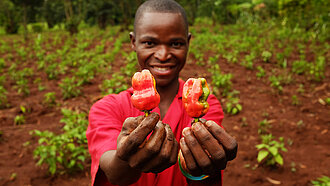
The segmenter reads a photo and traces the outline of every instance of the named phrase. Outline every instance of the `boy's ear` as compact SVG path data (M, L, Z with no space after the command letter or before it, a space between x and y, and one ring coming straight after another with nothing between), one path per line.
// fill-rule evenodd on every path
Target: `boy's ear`
M189 47L191 36L193 35L190 33L188 33L188 39L187 37L188 41L188 45Z
M133 32L130 32L129 36L130 34L130 38L131 48L135 51L136 51L136 47L135 42L136 41L135 36Z

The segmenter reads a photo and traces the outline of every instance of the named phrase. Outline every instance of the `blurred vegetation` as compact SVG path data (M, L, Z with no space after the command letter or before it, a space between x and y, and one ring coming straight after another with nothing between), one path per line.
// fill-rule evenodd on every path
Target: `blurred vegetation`
M128 29L133 22L136 9L145 0L100 0L96 1L88 0L27 0L23 1L17 0L0 0L0 33L4 31L9 34L18 33L21 29L26 38L28 32L40 32L47 29L65 29L72 34L79 32L79 25L83 24L91 26L97 25L99 28L104 29L108 26L122 24L124 29ZM276 20L278 23L291 28L305 29L306 31L313 30L316 34L329 33L329 7L330 1L326 0L203 0L177 0L186 10L190 24L194 24L197 18L206 17L210 18L213 24L234 24L238 22L255 23L261 21Z

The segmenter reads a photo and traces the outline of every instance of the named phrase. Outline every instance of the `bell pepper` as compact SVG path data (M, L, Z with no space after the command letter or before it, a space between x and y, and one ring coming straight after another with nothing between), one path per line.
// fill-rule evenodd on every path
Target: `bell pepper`
M207 99L210 93L210 90L206 81L205 78L189 78L185 83L183 87L182 99L183 105L186 111L189 116L195 118L196 123L199 119L201 117L207 113L209 109L209 105L207 101Z
M133 94L131 97L131 100L135 108L136 108L144 112L147 117L150 112L151 110L158 106L158 105L160 101L160 96L157 91L156 88L156 84L155 80L153 76L150 72L150 71L145 69L141 71L143 72L136 72L133 76L132 80Z

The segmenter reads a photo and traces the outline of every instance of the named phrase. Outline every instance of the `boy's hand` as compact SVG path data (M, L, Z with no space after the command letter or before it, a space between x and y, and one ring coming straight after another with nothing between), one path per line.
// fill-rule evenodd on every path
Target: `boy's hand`
M122 130L118 137L117 142L117 156L121 159L127 162L129 166L133 168L138 169L143 172L150 172L157 173L162 171L176 163L178 150L178 144L170 127L170 126L159 121L160 116L156 113L151 113L148 117L141 116L134 118L132 117L125 120ZM148 135L152 133L152 134L148 140L146 140Z
M237 143L235 139L231 136L222 128L216 123L212 121L194 123L191 128L186 127L183 131L183 137L180 141L181 150L184 157L183 163L185 163L186 167L191 174L195 176L199 176L202 174L210 175L214 175L219 174L220 170L222 170L226 168L227 161L233 160L236 156L237 150Z

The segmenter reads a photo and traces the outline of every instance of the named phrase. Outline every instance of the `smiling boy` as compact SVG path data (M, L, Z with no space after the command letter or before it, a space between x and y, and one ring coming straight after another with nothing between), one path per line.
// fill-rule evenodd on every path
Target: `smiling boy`
M227 162L235 158L237 150L237 144L234 138L227 133L220 127L223 117L221 105L214 95L210 95L207 101L210 106L209 112L203 117L205 123L198 122L191 125L192 118L187 115L182 105L182 89L184 82L179 79L179 74L185 64L191 35L188 31L188 25L185 12L179 4L171 0L150 0L142 4L136 12L134 26L134 32L130 33L131 47L136 52L139 65L141 69L147 69L154 75L161 100L159 106L146 118L142 112L133 107L130 98L133 92L131 88L116 95L108 95L93 105L90 112L88 129L86 134L92 161L91 173L92 177L92 185L126 185L130 184L139 185L187 185L192 184L197 185L210 184L221 185L222 181L221 172L226 166ZM201 175L207 175L205 180L195 181L186 178L187 174L199 179ZM180 162L183 168L182 173L177 162L179 149L182 151Z

